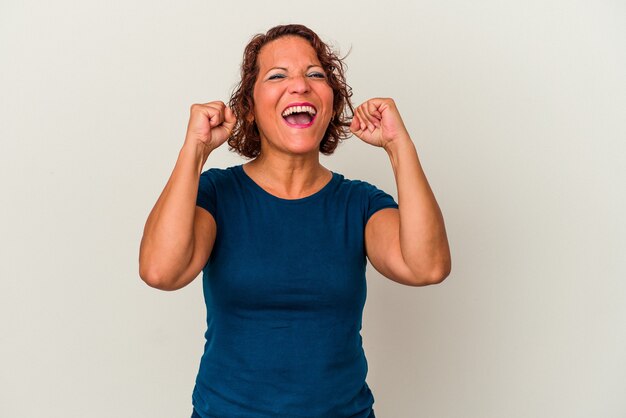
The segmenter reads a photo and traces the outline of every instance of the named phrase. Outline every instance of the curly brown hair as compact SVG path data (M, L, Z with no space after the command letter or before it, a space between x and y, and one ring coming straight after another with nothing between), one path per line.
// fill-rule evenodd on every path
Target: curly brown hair
M252 111L254 103L253 98L254 85L258 76L259 70L257 59L262 47L272 41L285 36L298 36L308 41L315 51L320 62L326 74L327 81L333 91L333 114L320 145L320 152L326 155L332 155L340 141L346 139L351 135L349 127L354 114L354 109L350 99L352 95L352 89L345 81L345 56L341 58L308 27L298 24L290 24L277 26L270 29L264 34L258 34L254 36L245 48L241 68L241 79L234 89L228 104L237 118L237 122L228 141L229 148L248 158L254 158L258 156L261 150L260 136L255 121L247 118Z

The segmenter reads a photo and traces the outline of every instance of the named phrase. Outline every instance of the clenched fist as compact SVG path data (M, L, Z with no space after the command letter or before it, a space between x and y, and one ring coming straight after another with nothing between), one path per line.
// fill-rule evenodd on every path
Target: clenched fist
M229 138L236 122L236 118L232 110L221 101L215 101L202 104L194 104L191 106L190 115L185 142L186 145L203 145L209 152L217 148Z
M372 145L384 148L395 141L410 139L407 131L398 109L393 99L389 98L372 98L355 108L355 113L350 128L351 132L365 142Z

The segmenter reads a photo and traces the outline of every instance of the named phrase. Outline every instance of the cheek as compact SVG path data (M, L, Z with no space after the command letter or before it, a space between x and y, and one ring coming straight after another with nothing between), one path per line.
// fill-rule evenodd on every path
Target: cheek
M334 92L329 86L329 90L327 94L327 100L329 104L329 108L331 109L331 116L334 110Z

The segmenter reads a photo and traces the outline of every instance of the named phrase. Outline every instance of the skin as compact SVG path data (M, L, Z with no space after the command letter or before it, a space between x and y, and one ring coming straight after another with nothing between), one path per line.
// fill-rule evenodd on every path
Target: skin
M332 115L332 90L327 83L314 50L303 38L287 36L268 43L261 50L258 57L259 71L253 94L255 106L250 117L255 119L261 135L261 153L255 160L244 164L244 170L257 184L276 196L291 199L306 197L320 190L332 178L332 173L319 163L319 145ZM369 220L365 228L365 244L367 256L376 270L389 279L410 286L421 286L439 283L449 275L451 267L450 254L443 218L420 164L417 152L394 101L389 98L371 98L356 108L351 131L365 143L385 150L389 157L397 185L399 209L389 208L378 211ZM221 101L192 105L186 138L172 174L147 220L140 248L139 266L141 278L150 286L164 290L174 290L185 286L198 276L210 255L216 236L216 220L205 210L195 206L199 177L211 152L226 141L236 122L233 112ZM310 102L317 108L317 117L311 128L299 129L286 125L281 114L285 107L292 102Z
M421 166L416 149L404 124L394 100L390 98L371 98L355 109L355 116L350 127L351 131L365 143L382 148L386 151L390 160L397 186L399 209L390 208L377 211L366 224L365 237L367 255L373 266L386 277L399 283L414 286L421 286L440 283L451 273L451 256L442 214Z
M268 43L261 50L258 57L259 73L254 86L253 98L255 103L253 117L256 122L261 138L261 153L256 159L244 165L244 169L248 175L260 185L279 197L291 199L299 198L312 194L330 180L332 173L319 163L319 146L333 113L333 92L326 80L324 71L314 50L307 41L299 37L287 36ZM286 125L281 113L290 103L309 102L316 108L317 112L313 125L305 130Z

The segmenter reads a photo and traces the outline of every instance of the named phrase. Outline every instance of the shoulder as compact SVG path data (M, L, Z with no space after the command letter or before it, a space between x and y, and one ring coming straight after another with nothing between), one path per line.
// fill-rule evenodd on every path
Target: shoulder
M202 172L200 176L200 185L213 187L217 188L220 186L229 186L236 181L237 177L237 170L239 170L241 166L231 166L227 168L215 168L217 167L210 168Z
M236 199L237 191L240 187L240 181L237 177L237 170L239 166L232 166L227 168L210 168L202 172L199 179L198 189L196 201L196 205L205 209L217 219L220 209L228 202L232 202Z
M227 195L229 190L233 190L237 185L236 172L236 166L226 168L210 168L202 172L199 179L198 190L198 196L197 201L200 206L207 208L215 208L215 195Z
M213 180L217 180L231 178L235 175L235 172L239 166L233 166L226 168L221 168L213 167L206 170L201 173L201 177Z
M357 205L362 215L364 225L375 212L385 208L398 208L398 205L393 196L368 181L357 179L350 179L338 173L339 178L338 185L338 197L347 202L352 202Z
M346 176L340 173L334 172L338 178L338 186L346 190L358 192L366 192L373 189L376 189L376 186L364 180L347 178Z
M379 195L384 195L392 197L374 184L364 180L358 179L353 179L347 178L341 173L334 173L338 175L339 179L338 183L340 187L352 192L357 193L365 197L369 197Z

